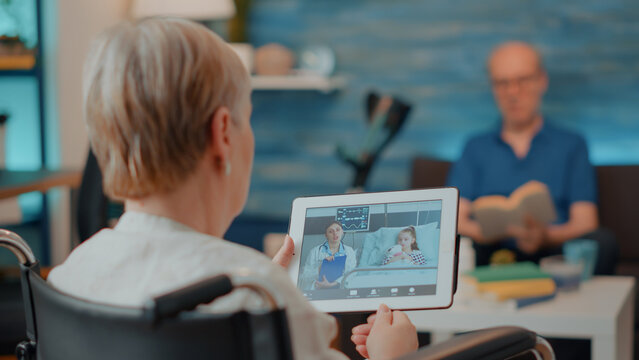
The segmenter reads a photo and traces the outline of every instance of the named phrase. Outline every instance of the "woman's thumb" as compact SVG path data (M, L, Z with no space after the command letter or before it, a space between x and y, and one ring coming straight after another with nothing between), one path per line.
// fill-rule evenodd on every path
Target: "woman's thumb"
M381 304L378 309L377 312L373 326L375 328L378 324L383 325L390 325L392 321L392 313L390 309L387 305L383 304Z
M282 267L287 268L294 254L295 249L293 239L288 235L286 235L283 243L281 247L273 258L273 262L280 264Z

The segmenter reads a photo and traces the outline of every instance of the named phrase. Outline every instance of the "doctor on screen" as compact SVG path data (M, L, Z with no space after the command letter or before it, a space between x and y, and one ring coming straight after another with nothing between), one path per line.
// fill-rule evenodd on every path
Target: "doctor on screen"
M334 221L328 225L325 231L326 242L313 248L308 254L300 279L300 284L302 289L310 290L323 289L338 288L344 274L348 273L356 267L356 254L353 248L342 243L344 232L340 222Z

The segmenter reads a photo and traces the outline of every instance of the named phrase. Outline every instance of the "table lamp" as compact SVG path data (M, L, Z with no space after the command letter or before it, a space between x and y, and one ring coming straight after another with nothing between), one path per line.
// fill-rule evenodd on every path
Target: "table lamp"
M233 0L134 0L131 7L131 13L133 17L138 18L153 16L172 16L204 21L205 20L228 19L234 16L236 11Z

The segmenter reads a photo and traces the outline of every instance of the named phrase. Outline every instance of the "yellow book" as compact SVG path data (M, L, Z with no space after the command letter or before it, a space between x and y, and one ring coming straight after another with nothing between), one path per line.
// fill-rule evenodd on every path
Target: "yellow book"
M541 296L550 295L556 291L556 283L551 279L545 279L510 280L480 283L476 284L478 292L485 293L499 301L516 298L520 298Z

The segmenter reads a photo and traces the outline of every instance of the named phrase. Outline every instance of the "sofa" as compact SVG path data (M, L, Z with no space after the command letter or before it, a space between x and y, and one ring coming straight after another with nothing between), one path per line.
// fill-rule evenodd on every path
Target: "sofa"
M628 275L639 279L639 212L637 208L639 204L639 165L606 165L596 167L599 197L599 218L601 226L613 232L619 245L620 255L616 271L617 275ZM418 157L413 160L411 178L411 188L419 188L444 186L451 163L444 161L422 157ZM639 291L635 296L635 309L639 309ZM635 328L639 323L639 314L635 310ZM636 285L635 289L639 289Z

